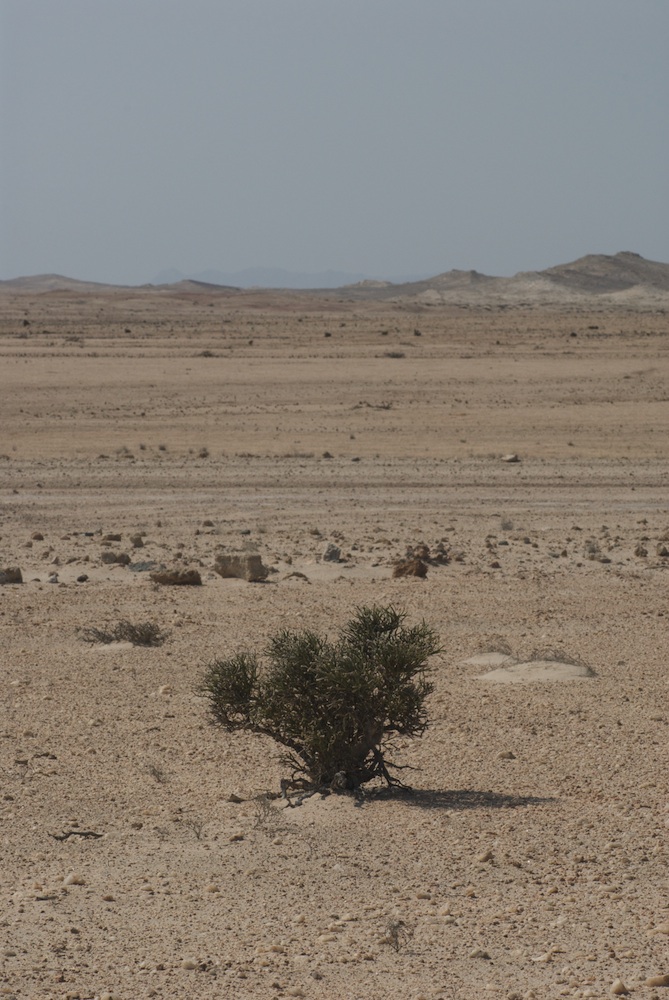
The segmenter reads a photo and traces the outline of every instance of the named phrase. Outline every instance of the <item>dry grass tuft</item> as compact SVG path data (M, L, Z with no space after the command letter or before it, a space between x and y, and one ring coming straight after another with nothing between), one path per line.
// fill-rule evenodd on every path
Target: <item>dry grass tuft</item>
M83 640L92 644L108 644L125 641L135 646L156 647L162 645L168 636L158 625L150 621L135 624L127 620L123 620L111 629L87 628L81 630L81 636Z

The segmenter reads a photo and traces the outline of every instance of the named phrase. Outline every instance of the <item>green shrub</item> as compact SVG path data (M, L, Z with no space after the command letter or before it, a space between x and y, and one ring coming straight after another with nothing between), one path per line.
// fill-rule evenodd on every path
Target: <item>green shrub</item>
M428 724L425 702L433 687L426 677L427 658L440 651L436 634L424 623L408 628L403 625L405 614L390 607L362 607L332 642L309 630L300 632L282 631L271 638L262 663L255 653L243 652L230 658L216 660L207 667L200 690L208 698L214 722L230 732L248 731L267 735L286 748L281 761L292 768L291 787L354 789L378 777L395 786L402 783L388 771L400 767L386 758L395 737L421 737Z

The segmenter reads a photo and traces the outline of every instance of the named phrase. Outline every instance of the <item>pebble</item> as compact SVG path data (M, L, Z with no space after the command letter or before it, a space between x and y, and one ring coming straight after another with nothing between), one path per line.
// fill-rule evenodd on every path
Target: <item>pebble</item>
M664 921L653 928L650 932L650 934L660 934L669 936L669 921Z
M620 995L627 995L629 991L621 979L617 978L612 984L610 988L610 993L617 996Z
M431 900L431 894L426 891L418 891L416 895L416 899L427 900Z
M490 960L490 956L488 952L480 948L476 948L469 953L469 958L474 959L481 959Z
M232 834L229 838L229 842L236 842L244 840L244 832L237 832Z
M497 760L515 760L516 758L515 754L511 751L501 751L497 756Z
M193 970L197 969L198 965L197 960L190 958L186 958L181 961L181 968L188 970Z
M669 987L669 973L664 975L658 975L647 978L644 983L645 986L654 987Z
M476 860L480 863L487 863L493 861L493 854L492 850L488 849L488 850L478 856Z
M304 991L301 987L297 986L292 986L287 988L286 993L288 996L295 997L305 997L306 995Z
M64 878L63 883L65 885L85 885L85 880L81 876L75 873L70 873Z

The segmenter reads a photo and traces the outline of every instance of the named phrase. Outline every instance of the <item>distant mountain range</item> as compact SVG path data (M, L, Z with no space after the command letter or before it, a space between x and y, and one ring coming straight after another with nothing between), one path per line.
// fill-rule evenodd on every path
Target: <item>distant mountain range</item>
M314 273L294 272L279 268L261 268L257 267L233 272L225 272L211 269L189 274L185 274L175 269L163 270L153 278L151 285L173 284L186 280L191 280L203 283L241 288L311 289L334 288L357 283L366 280L376 280L365 274L330 270ZM424 276L412 275L387 279L393 283L404 283L419 280Z
M56 290L97 291L131 288L159 291L223 292L242 295L244 289L253 288L277 295L300 292L306 296L318 295L319 291L346 301L365 301L397 299L410 299L421 305L493 303L515 305L582 303L586 299L605 299L612 304L660 305L665 309L669 304L669 264L648 260L635 253L627 251L611 255L588 255L571 262L539 271L520 272L511 278L487 276L476 271L453 270L428 278L391 282L332 271L303 275L277 269L250 269L232 274L213 271L200 272L197 277L184 277L179 271L166 271L156 276L155 283L141 286L116 286L78 280L57 275L41 275L0 281L0 289L38 293Z

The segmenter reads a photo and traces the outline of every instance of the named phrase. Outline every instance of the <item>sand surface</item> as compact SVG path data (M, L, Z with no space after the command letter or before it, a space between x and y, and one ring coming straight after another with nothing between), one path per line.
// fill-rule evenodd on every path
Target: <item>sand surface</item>
M667 313L656 306L428 306L417 301L347 302L336 297L144 290L35 293L5 289L0 296L0 568L19 566L24 583L0 586L0 843L0 981L3 996L22 998L251 998L291 996L333 1000L606 997L616 980L641 999L669 993L644 981L669 973L669 554L669 342ZM211 726L196 684L210 659L262 643L278 629L308 627L332 634L359 605L392 603L438 630L444 651L433 659L432 723L424 738L397 748L415 793L369 799L315 795L298 808L262 797L279 789L278 747L261 737L225 734ZM81 629L113 626L123 619L155 622L170 634L160 649L84 643ZM271 572L264 585L217 577L211 568L218 553L259 553ZM450 552L448 565L430 565L426 579L392 579L393 562L421 543ZM536 666L517 683L487 683L480 675L533 662L588 667L576 678ZM154 567L199 569L202 587L159 587L149 577ZM341 562L322 560L328 542L341 548ZM130 565L102 561L109 552L128 554Z

